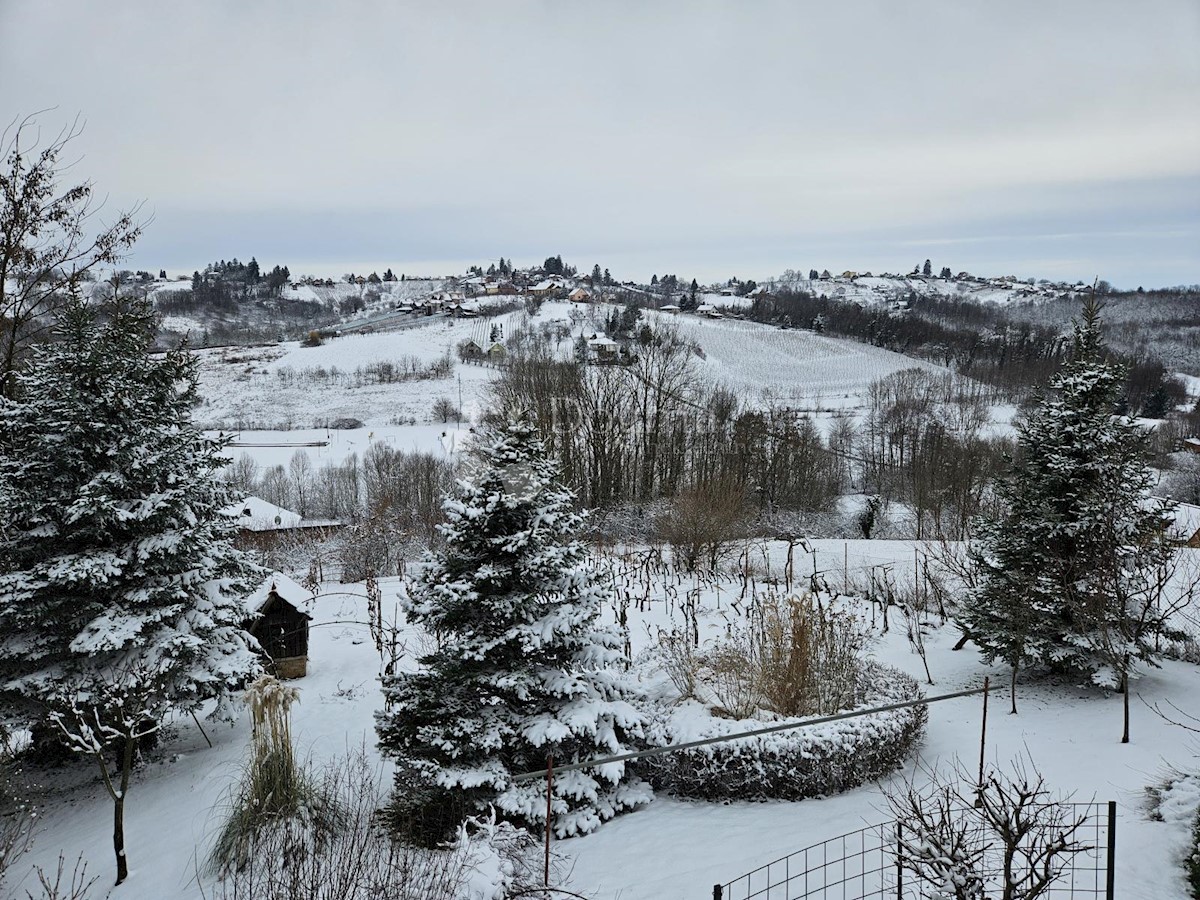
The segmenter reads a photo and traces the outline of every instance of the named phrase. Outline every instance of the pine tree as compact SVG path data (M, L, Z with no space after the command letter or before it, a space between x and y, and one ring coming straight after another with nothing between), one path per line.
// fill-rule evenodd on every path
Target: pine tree
M393 809L396 820L426 839L444 839L464 816L485 811L490 804L502 818L535 827L546 822L544 781L513 782L512 775L545 768L549 757L559 764L623 753L628 738L641 732L642 717L632 704L626 678L614 668L620 659L620 637L596 621L609 594L576 537L583 518L571 510L572 493L555 482L556 468L529 424L509 425L483 453L485 466L474 481L464 481L446 503L445 546L425 569L404 605L407 618L438 637L439 648L423 658L418 672L387 677L383 685L388 709L376 717L381 750L398 762ZM605 820L650 798L649 789L618 764L566 773L555 779L552 826L561 838L590 832Z
M923 266L922 270L922 274L927 277L931 275L932 271L931 259L926 259Z
M697 309L699 304L698 297L699 286L697 280L693 279L690 286L688 295L681 300L680 307L685 311L693 311Z
M1071 358L1051 383L1051 392L1018 428L1018 456L1007 477L998 482L997 493L1006 511L1000 518L980 523L973 555L979 581L962 606L960 623L988 661L1003 660L1012 668L1014 691L1018 670L1033 664L1093 673L1124 685L1134 660L1153 661L1155 637L1170 632L1168 609L1137 587L1168 563L1163 554L1164 509L1145 503L1151 477L1146 463L1147 435L1130 420L1116 415L1124 378L1123 369L1106 361L1098 306L1092 298L1075 326ZM1134 647L1126 654L1112 652L1117 643Z
M0 698L6 705L56 717L76 748L94 754L108 775L107 747L125 741L122 779L127 785L133 739L155 729L170 711L195 711L208 700L226 701L258 664L240 625L251 569L232 543L233 523L220 511L233 500L216 474L224 465L220 443L207 437L189 421L196 387L196 361L182 348L157 359L148 356L157 320L146 299L117 300L101 314L77 298L71 298L58 321L58 340L40 349L19 381L18 399L0 401L0 675ZM111 789L116 806L118 882L126 872L121 820L126 791Z

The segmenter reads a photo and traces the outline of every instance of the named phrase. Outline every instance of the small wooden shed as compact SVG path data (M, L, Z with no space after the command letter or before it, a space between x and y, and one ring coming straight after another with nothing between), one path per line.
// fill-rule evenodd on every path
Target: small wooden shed
M247 618L243 626L259 643L268 661L268 666L279 679L304 678L307 668L310 616L306 610L312 599L310 592L284 574L276 572L266 579L246 601Z

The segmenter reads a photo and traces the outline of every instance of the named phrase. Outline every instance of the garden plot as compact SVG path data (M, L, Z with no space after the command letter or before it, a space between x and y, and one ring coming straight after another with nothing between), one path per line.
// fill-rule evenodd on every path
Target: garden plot
M1135 702L1132 744L1119 745L1121 698L1086 685L1063 683L1023 687L1018 716L1008 716L1004 702L994 697L986 751L989 760L1004 765L1028 752L1056 791L1073 792L1075 801L1116 799L1119 804L1116 874L1117 896L1131 900L1183 900L1187 895L1180 864L1195 798L1153 822L1145 808L1145 789L1173 766L1195 768L1188 735ZM899 775L841 794L798 802L688 802L665 796L582 837L554 844L572 870L570 889L598 900L687 900L711 895L711 887L805 846L888 819L881 788ZM222 799L235 783L249 744L248 723L207 729L212 749L190 720L178 721L155 760L138 772L130 792L126 826L132 876L124 887L106 893L111 867L111 803L99 785L73 790L46 809L34 851L21 865L54 866L61 850L71 862L82 852L100 881L93 897L213 898L213 883L195 884L195 867L217 827ZM377 682L380 662L368 632L364 585L326 584L314 607L308 677L291 683L302 691L293 724L299 753L321 764L363 744L374 755L373 713L382 705ZM616 625L623 605L633 656L647 653L663 630L697 627L702 642L712 641L743 620L749 596L766 589L767 580L788 580L784 544L751 546L752 582L733 574L718 580L653 568L640 547L611 575L619 602L603 614ZM977 696L933 704L919 758L907 761L905 774L960 758L970 764L978 758L981 705ZM816 570L835 582L844 562L851 576L889 565L898 581L927 548L913 541L816 541ZM1004 670L982 666L974 649L951 650L959 634L952 626L935 630L926 641L934 695L976 686L987 673L1003 681ZM1200 669L1187 663L1169 662L1138 680L1134 689L1149 702L1166 701L1196 713ZM925 682L924 667L895 618L887 635L878 635L872 657ZM384 614L390 616L403 587L398 578L381 580ZM795 584L805 584L815 565L797 549L790 572ZM421 651L422 638L405 629L406 668ZM646 687L654 689L662 680L647 675Z
M804 331L733 320L709 320L682 315L668 320L684 339L694 342L703 352L702 370L713 382L723 385L748 401L756 404L778 403L789 406L824 410L860 407L871 382L903 369L920 368L935 372L948 372L944 368L865 344Z

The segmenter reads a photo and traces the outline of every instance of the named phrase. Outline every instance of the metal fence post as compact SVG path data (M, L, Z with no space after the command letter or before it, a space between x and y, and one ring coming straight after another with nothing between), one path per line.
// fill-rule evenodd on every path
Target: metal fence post
M902 837L902 825L898 819L896 825L896 894L897 900L903 900L903 880L904 882L902 856L903 852Z
M723 900L723 888L722 884L715 884L713 888L713 900Z
M1116 832L1116 814L1117 806L1116 801L1108 801L1107 859L1106 900L1115 900L1114 878L1115 874Z

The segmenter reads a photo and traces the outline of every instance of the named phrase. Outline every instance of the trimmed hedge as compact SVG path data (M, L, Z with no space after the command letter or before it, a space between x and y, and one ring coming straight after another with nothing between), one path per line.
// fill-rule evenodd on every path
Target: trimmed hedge
M650 757L640 762L637 770L657 789L682 797L706 800L797 800L840 793L879 778L897 769L922 738L929 711L924 705L884 713ZM790 720L782 718L770 723L758 719L738 720L711 718L689 729L687 720L674 715L648 729L649 744L659 746L750 730ZM898 670L871 661L862 673L863 693L860 709L917 699L923 695L916 680Z

